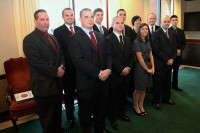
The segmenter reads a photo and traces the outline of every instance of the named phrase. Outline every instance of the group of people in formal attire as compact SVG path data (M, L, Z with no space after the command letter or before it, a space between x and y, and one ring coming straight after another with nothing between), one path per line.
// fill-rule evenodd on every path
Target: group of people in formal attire
M185 36L183 31L177 27L178 17L174 15L170 17L166 15L161 20L161 26L156 26L156 13L149 13L147 20L149 24L141 23L142 19L137 15L132 18L133 29L124 23L126 19L126 11L123 9L119 9L116 16L112 21L112 27L108 29L102 25L104 13L102 9L98 8L93 11L86 7L80 11L80 17L81 27L74 26L74 11L70 8L65 8L62 12L62 17L65 23L54 30L54 35L48 34L49 22L50 21L46 11L42 9L37 10L34 15L35 30L25 37L23 43L23 49L27 59L29 67L31 80L31 86L36 105L36 111L39 117L42 127L44 133L56 133L69 132L69 130L65 130L61 128L62 118L62 100L64 97L68 126L73 128L76 118L74 114L74 98L77 97L78 103L78 114L82 133L111 133L106 128L106 124L105 119L108 119L113 129L118 131L119 127L117 120L120 119L130 123L130 117L126 115L125 108L127 97L131 97L133 100L135 114L142 116L147 114L143 104L144 102L146 89L151 88L153 96L152 105L155 109L160 110L160 101L174 106L174 102L170 99L171 89L171 72L173 68L173 75L172 88L181 91L178 85L178 71L181 58L181 54L185 46Z

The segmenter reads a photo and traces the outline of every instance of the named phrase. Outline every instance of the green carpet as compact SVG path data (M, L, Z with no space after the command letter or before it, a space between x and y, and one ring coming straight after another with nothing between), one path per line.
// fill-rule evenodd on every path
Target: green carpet
M118 121L120 128L118 131L112 130L109 124L107 124L107 128L113 133L198 133L200 130L200 92L200 84L197 82L200 82L200 69L182 68L179 73L179 86L185 91L181 92L172 90L172 99L175 101L176 105L174 106L163 104L161 103L162 110L158 111L151 107L150 103L151 99L150 95L147 96L145 100L145 108L148 114L145 116L136 116L133 112L132 106L127 106L127 114L132 118L132 122L125 122L120 120ZM41 128L39 120L34 120L29 122L19 125L19 129L20 133L42 133ZM75 127L71 129L71 133L80 133L79 123L77 118ZM1 133L14 133L14 128L8 128L0 132ZM66 125L65 113L63 113L63 127L67 128ZM77 111L77 105L76 107L76 113Z

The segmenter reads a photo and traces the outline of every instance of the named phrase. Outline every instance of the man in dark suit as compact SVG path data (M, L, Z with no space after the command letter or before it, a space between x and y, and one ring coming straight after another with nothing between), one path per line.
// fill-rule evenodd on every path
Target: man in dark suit
M160 28L161 27L156 25L157 17L155 13L149 13L147 18L148 24L149 28L148 26L149 30L148 29L149 32L149 36L151 42L151 36L153 32Z
M92 30L94 23L94 16L91 10L87 8L83 8L80 13L80 21L82 25L81 29L73 35L70 39L69 51L76 69L76 79L77 83L76 83L79 106L79 116L81 129L82 133L92 133L92 124L94 127L94 133L109 133L109 131L105 129L105 118L107 106L108 92L108 86L107 79L111 73L112 62L111 55L110 51L106 43L104 36L98 32ZM91 115L93 115L93 125L92 120Z
M153 99L152 104L155 109L160 110L161 108L159 104L160 104L160 100L162 100L162 102L170 105L174 105L174 103L171 99L170 101L171 87L171 76L172 66L174 61L176 57L176 37L175 33L170 30L168 30L168 28L170 24L170 17L168 16L164 16L161 20L161 28L152 33L152 38L151 43L153 51L154 60L155 64L155 73L153 77Z
M102 25L103 17L104 13L102 9L101 8L97 8L93 11L95 23L93 27L93 30L99 32L105 36L106 37L109 33L107 28Z
M124 23L124 28L122 32L124 36L126 36L130 38L133 43L134 39L133 41L133 35L132 28L129 26L125 24ZM126 17L126 11L123 9L119 9L117 12L117 16L119 16L123 18L123 19L125 23ZM110 27L109 29L109 33L110 35L113 31L113 27Z
M179 67L181 63L181 56L184 49L186 45L186 40L185 35L183 30L177 27L178 21L178 17L176 15L172 15L171 18L171 27L169 29L174 32L175 32L177 40L177 57L174 62L173 65L173 74L172 85L172 89L180 91L184 91L182 89L178 87L178 75Z
M132 43L133 43L134 39L133 31L131 27L125 24L124 23L124 28L122 32L123 36L129 37ZM132 101L133 90L132 89L133 87L132 82L127 89L126 92L127 97L127 101L128 105L131 105L132 106L133 102L132 104L133 99ZM117 16L122 17L125 23L126 17L126 11L123 9L119 9L117 12ZM109 30L109 34L113 33L113 27L110 27ZM133 71L130 72L133 73Z
M76 26L74 26L74 11L70 8L64 8L62 12L62 17L64 21L64 24L54 30L54 34L58 41L60 45L60 47L63 52L65 60L65 64L66 68L64 76L63 75L64 90L65 96L64 94L64 99L66 111L66 115L69 127L73 126L74 124L75 117L74 114L74 101L76 85L76 76L75 68L71 60L71 58L69 54L68 47L69 43L69 39L71 36L72 35L79 30L80 30L80 27Z
M62 99L62 95L61 97L63 87L62 84L62 77L64 73L64 58L60 49L57 41L54 36L48 34L49 23L49 19L48 15L46 11L41 8L34 13L35 30L26 36L23 41L23 49L27 59L30 71L31 81L31 87L34 97L36 104L36 111L39 117L44 133L48 133L52 132L57 133L61 133L61 115L62 111L61 109Z
M112 25L113 29L113 33L106 37L106 39L110 48L112 55L112 73L110 77L110 81L109 85L110 91L109 98L110 98L109 102L110 104L108 108L109 108L109 113L108 117L112 127L117 130L118 129L117 118L130 122L130 118L129 117L125 115L125 109L126 91L129 86L130 82L130 71L133 65L134 60L133 57L133 53L131 40L127 37L123 36L122 32L124 28L124 22L123 18L122 18L118 16L118 17L113 18Z

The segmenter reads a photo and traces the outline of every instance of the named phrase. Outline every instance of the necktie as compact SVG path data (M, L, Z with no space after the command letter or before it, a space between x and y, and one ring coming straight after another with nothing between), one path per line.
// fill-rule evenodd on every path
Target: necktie
M70 26L70 32L72 36L74 33L73 26Z
M120 40L120 44L124 45L123 44L122 35L119 36Z
M92 32L91 30L89 33L90 34L90 38L95 48L98 49L98 45L94 36L93 30Z
M151 33L155 32L154 31L154 27L152 25L151 29Z
M166 31L165 34L167 38L169 38L168 31Z
M54 48L55 49L57 49L57 47L55 43L50 36L49 34L47 37L47 38L51 44Z
M100 33L103 34L104 34L102 27L101 25L99 28L100 29Z

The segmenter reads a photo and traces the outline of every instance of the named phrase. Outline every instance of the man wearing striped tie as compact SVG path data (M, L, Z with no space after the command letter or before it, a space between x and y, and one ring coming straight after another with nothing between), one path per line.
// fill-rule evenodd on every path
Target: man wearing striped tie
M102 9L101 8L97 8L93 11L95 22L95 23L93 27L93 30L99 32L105 36L106 37L109 33L108 34L108 29L102 25L103 17L104 13Z

